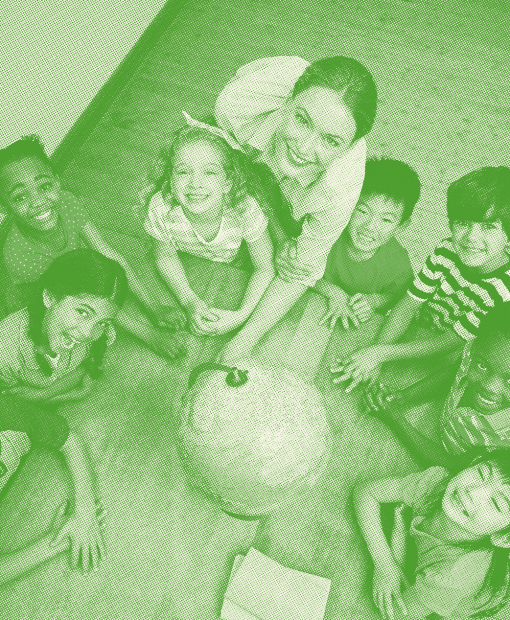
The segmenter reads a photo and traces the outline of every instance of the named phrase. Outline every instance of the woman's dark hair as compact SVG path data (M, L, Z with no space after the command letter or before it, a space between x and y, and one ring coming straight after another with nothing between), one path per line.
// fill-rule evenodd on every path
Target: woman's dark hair
M377 105L377 89L371 73L359 62L351 58L340 56L336 56L315 61L309 65L295 83L292 94L293 98L311 87L322 87L335 91L341 95L343 101L350 111L356 124L356 132L353 140L359 139L369 133L375 120Z
M59 256L33 285L31 298L27 307L29 315L29 326L28 335L38 348L42 343L42 325L47 310L43 300L43 291L47 290L59 301L68 296L77 296L86 294L112 300L120 309L128 296L128 281L123 267L115 261L93 250L87 249L76 249ZM92 343L85 365L90 375L96 379L101 373L101 366L107 343L107 333L104 333L100 338ZM36 352L36 358L43 373L49 377L53 371L43 355Z
M493 607L469 616L473 618L481 618L493 616L505 606L510 596L510 548L493 547L489 536L475 541L467 541L455 545L471 551L481 549L492 550L492 559L483 583L475 598L489 595L488 604L506 588L500 602ZM423 501L417 509L417 515L427 516L435 513L441 509L442 501L447 485L452 478L466 468L483 462L490 461L501 475L504 482L510 485L510 452L506 449L498 449L491 451L475 449L458 457L457 466L451 469L450 474L447 478L441 481ZM510 532L510 525L499 533Z
M46 165L55 173L54 167L50 159L47 155L40 139L36 134L23 137L4 148L0 150L0 171L7 165L21 160L27 158L36 158Z
M510 168L503 166L496 167L484 167L467 174L450 184L447 191L447 210L448 218L451 224L455 221L492 222L500 220L506 234L510 239Z
M178 149L183 146L194 142L205 141L217 148L222 156L224 169L232 181L232 188L229 193L230 204L234 208L242 202L246 195L250 195L258 200L262 209L267 211L264 188L254 166L246 154L233 148L222 138L205 129L185 126L174 133L174 137L170 144L160 149L155 168L148 174L148 179L152 184L152 192L165 191L172 172L173 162ZM214 117L209 116L202 121L212 126L217 127Z
M387 158L371 158L366 161L364 181L360 196L367 197L382 195L397 203L404 205L401 222L408 220L411 216L420 196L421 186L418 175L413 168L401 161Z

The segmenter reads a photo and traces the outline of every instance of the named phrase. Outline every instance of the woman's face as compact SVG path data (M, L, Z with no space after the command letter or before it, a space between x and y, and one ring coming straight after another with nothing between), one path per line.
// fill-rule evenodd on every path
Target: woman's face
M115 317L119 309L111 300L90 295L68 296L58 301L49 291L44 290L44 302L47 309L43 323L43 333L47 339L51 350L57 354L70 349L80 343L89 345L102 336L105 330Z
M277 134L276 148L284 171L314 167L323 172L336 159L343 156L352 145L356 131L356 125L352 114L342 100L340 95L331 89L313 86L288 101L284 109L285 119Z
M13 213L17 219L29 226L40 231L46 231L55 227L58 220L58 213L57 209L60 195L60 184L58 179L47 165L37 158L31 157L6 165L0 171L0 182L1 194L0 199L3 205Z
M198 215L222 206L224 195L230 191L232 184L228 178L224 168L221 153L209 143L205 141L198 141L183 145L178 150L174 159L171 177L171 188L172 194L179 204L192 213Z
M504 481L500 473L490 461L486 461L466 469L450 480L442 500L443 510L450 519L476 537L482 537L496 533L510 525L510 485Z

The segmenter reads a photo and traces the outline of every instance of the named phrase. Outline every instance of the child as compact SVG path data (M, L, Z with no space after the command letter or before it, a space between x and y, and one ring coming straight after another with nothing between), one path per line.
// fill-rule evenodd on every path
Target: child
M229 364L248 356L257 342L287 313L303 294L323 276L329 251L346 226L358 200L363 180L366 156L366 135L370 132L375 118L377 103L377 91L372 75L362 64L351 58L337 56L309 62L297 57L280 57L260 59L241 67L219 95L215 108L215 116L220 126L238 139L254 161L267 167L275 178L286 200L276 202L270 216L271 233L277 247L275 259L278 275L270 284L246 325L228 344L221 356L223 362Z
M82 204L71 194L61 190L60 182L39 140L35 135L21 139L0 151L0 201L13 220L3 248L4 263L19 297L23 284L35 281L49 266L56 257L79 247L90 247L117 261L124 267L133 291L154 316L160 326L164 323L182 327L184 317L178 310L165 308L151 297L122 256L107 244L94 224L90 221ZM118 317L120 324L149 345L155 352L172 357L185 353L173 336L152 325L133 300L128 303ZM11 301L10 308L24 306L23 299Z
M359 485L354 491L354 502L357 518L374 564L373 597L384 618L424 618L433 613L449 618L486 617L494 614L505 604L509 593L510 509L510 462L507 451L495 451L491 454L477 457L469 467L452 476L443 467L435 467L403 477L388 478ZM381 524L380 504L401 503L412 508L412 521L408 530L417 550L417 566L412 576L404 575L402 568L405 548L403 536L393 536L393 542L399 550L397 558L388 543ZM395 522L397 528L401 528L401 520L397 512Z
M0 383L3 393L15 394L27 400L46 402L57 402L80 398L91 389L93 380L100 376L103 357L107 346L115 341L115 331L112 324L128 294L127 278L123 269L118 263L93 250L77 249L58 257L34 284L28 306L9 315L0 322ZM82 388L76 387L83 383Z
M389 395L383 393L384 388L369 392L368 396L371 407L386 421L412 453L428 465L452 462L452 457L476 448L510 448L510 308L503 304L492 310L490 321L483 322L475 340L466 344L462 360L452 384L451 372L446 372L444 377L437 373L398 393ZM445 385L450 390L440 416L433 408L431 412L437 419L437 426L440 433L441 445L428 438L408 422L403 411L413 405L441 397Z
M92 250L78 249L56 258L36 283L32 298L27 307L10 315L0 323L0 478L1 533L0 564L0 582L11 579L48 558L68 548L67 536L71 539L73 565L77 566L81 552L83 569L96 568L105 551L100 535L91 476L80 439L72 432L64 418L46 410L48 405L85 397L100 374L103 356L107 345L113 342L115 334L111 323L122 306L128 294L128 284L124 270L118 263ZM61 486L57 455L49 455L38 465L36 454L24 458L32 446L61 451L64 455L74 486L74 510L71 516L59 509L52 527L47 522L41 531L45 516L31 514L26 505L38 502L36 497L25 498L22 510L16 509L18 488L26 477L34 476L33 465L37 472L48 467L48 476L44 483L49 502ZM54 548L49 545L57 533ZM64 497L57 498L60 506ZM50 509L53 516L57 506Z
M236 328L246 321L274 276L272 244L267 229L267 219L256 201L247 191L247 159L233 139L220 129L195 121L186 115L189 126L180 130L170 148L162 151L163 172L153 188L157 191L150 200L145 228L154 239L157 268L187 312L193 332L201 334L223 334ZM229 263L235 259L244 238L247 243L254 269L240 309L233 311L211 308L195 294L189 285L177 252L182 251L215 261Z
M356 327L361 322L369 320L375 311L386 312L403 295L413 279L413 272L407 251L394 238L395 234L409 225L411 215L420 195L420 183L416 172L402 161L383 159L367 159L363 185L358 203L345 230L333 246L329 254L324 277L315 284L315 289L328 297L328 312L322 320L321 324L329 320L332 329L339 317L345 329L349 329L349 318Z
M490 320L493 307L510 300L510 266L508 258L510 227L510 168L502 166L481 168L462 177L449 186L447 194L447 210L452 236L436 248L404 297L387 318L374 346L358 351L345 360L338 360L342 366L330 370L343 373L335 382L353 379L347 390L351 390L362 381L375 381L379 374L382 363L401 359L418 358L441 354L440 364L447 359L446 353L458 350L460 356L461 343L475 339L480 323ZM405 334L418 310L423 339L397 343Z

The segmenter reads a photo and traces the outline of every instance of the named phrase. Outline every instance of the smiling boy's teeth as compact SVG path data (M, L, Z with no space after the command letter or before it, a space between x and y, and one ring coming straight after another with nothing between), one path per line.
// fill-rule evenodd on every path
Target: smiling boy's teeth
M38 220L45 219L51 214L51 210L47 212L39 215L34 218Z

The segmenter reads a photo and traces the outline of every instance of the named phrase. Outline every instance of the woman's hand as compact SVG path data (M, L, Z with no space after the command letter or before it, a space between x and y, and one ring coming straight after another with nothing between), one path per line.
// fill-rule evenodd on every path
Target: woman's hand
M331 373L341 373L341 376L334 378L332 382L337 383L349 380L352 380L350 384L346 389L346 393L352 391L359 383L363 382L372 383L376 381L380 373L382 363L386 361L385 356L385 348L380 345L375 345L370 347L356 351L355 353L343 360L336 359L340 366L331 368Z
M106 512L103 508L102 503L98 501L89 505L77 505L73 514L66 516L61 507L58 512L52 530L55 531L58 526L58 531L50 546L60 546L66 537L69 537L71 545L71 564L74 569L79 568L80 556L83 572L88 573L90 569L98 570L100 561L106 557L106 552L101 532L104 528L104 519Z
M276 252L275 261L276 269L279 277L287 282L304 281L308 280L312 272L311 266L303 265L297 258L297 243L295 239L290 239L278 244Z
M373 599L375 604L379 609L383 617L393 620L394 616L393 609L393 598L400 607L404 615L408 614L402 596L401 585L408 586L407 581L402 571L395 561L382 566L374 565L373 588Z
M209 307L206 303L201 300L197 300L187 307L190 329L196 335L214 335L216 328L216 324L219 318L215 311Z
M217 334L225 334L239 327L247 318L241 311L231 311L214 308L211 310L219 319L215 322L214 333Z
M153 313L156 324L160 327L166 327L175 330L180 330L184 328L187 322L187 318L184 311L177 307L162 305L154 310Z
M349 301L349 305L359 322L365 322L371 319L374 315L374 310L370 304L368 296L364 295L360 293L356 293Z
M349 318L356 328L359 326L359 321L354 311L349 305L349 295L339 287L336 286L331 288L328 299L328 311L318 324L321 325L328 321L330 329L333 330L338 319L341 319L343 325L346 330L349 329Z

